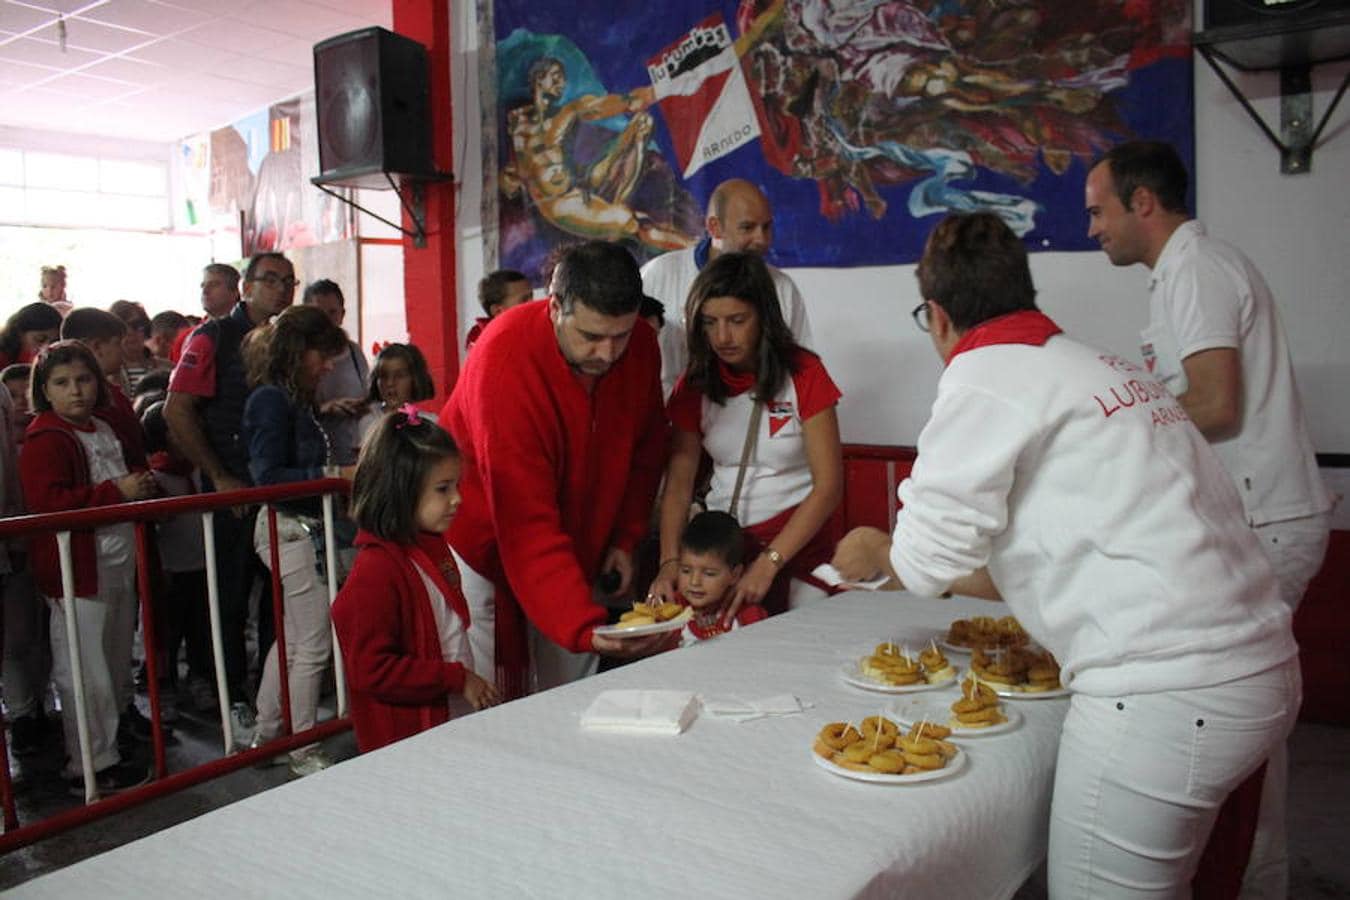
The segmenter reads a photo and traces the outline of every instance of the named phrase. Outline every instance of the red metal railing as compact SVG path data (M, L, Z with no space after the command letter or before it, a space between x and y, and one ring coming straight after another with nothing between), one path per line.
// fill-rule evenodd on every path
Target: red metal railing
M280 571L275 502L322 495L326 539L327 575L330 605L336 592L336 550L333 539L333 496L346 493L350 485L343 479L327 478L276 486L125 503L84 509L0 519L0 539L56 532L65 600L61 605L67 621L77 708L62 713L79 717L80 748L66 748L73 758L78 754L85 774L86 805L27 825L19 824L3 731L4 722L0 718L0 804L3 808L4 832L0 836L0 854L311 743L350 729L346 713L346 687L336 638L332 641L338 693L337 718L293 734L284 631L284 592ZM84 530L128 522L134 523L136 562L152 732L153 777L147 785L98 800L83 704L83 689L73 597L74 583L69 537L72 530ZM160 712L158 660L147 528L150 523L190 512L202 514L211 633L225 757L176 773L168 774ZM222 643L217 570L212 521L214 514L261 504L268 519L271 577L283 727L281 736L254 749L233 747ZM268 648L258 648L264 657Z

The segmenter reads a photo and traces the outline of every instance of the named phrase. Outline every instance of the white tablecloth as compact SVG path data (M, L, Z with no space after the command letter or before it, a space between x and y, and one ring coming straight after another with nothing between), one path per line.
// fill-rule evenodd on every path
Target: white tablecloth
M1067 700L1018 702L1024 723L1007 734L966 740L968 765L952 779L887 787L844 780L819 769L811 759L812 738L824 723L872 715L893 698L847 686L840 677L841 664L889 638L923 644L955 617L1002 613L1003 606L964 598L934 602L896 593L852 593L689 648L458 720L398 744L227 807L19 887L18 897L384 897L388 896L810 898L894 897L989 898L1010 896L1044 856L1055 752ZM599 692L615 688L691 690L709 696L761 697L789 691L815 706L803 715L736 723L703 715L681 736L634 736L581 731L577 719ZM951 700L954 687L930 695Z

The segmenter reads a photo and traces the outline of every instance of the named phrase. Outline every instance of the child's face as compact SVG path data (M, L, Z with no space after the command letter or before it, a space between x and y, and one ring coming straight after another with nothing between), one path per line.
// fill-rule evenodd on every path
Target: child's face
M72 362L58 365L52 368L43 387L46 396L55 414L71 422L84 425L91 418L98 396L98 375L90 371L84 363Z
M412 401L413 379L407 362L400 358L392 357L380 362L377 377L377 384L381 399L387 407L393 408Z
M722 556L714 552L699 553L683 548L679 557L677 583L678 590L695 610L714 608L721 604L727 592L736 584L742 572L742 566L729 566Z
M501 302L490 306L489 311L489 317L494 318L501 313L531 299L532 293L532 287L528 281L514 281L506 285L504 296Z
M21 348L25 355L35 355L45 346L58 339L58 329L43 329L41 330L21 332L20 337Z
M10 394L16 421L23 422L29 415L29 378L15 378L5 382L5 386Z
M460 504L461 499L458 489L461 467L458 457L449 457L439 461L429 469L424 477L415 512L416 525L422 532L441 533L448 528Z
M123 346L123 341L119 338L107 338L88 341L87 345L97 360L104 375L111 375L116 373L121 369L125 358Z

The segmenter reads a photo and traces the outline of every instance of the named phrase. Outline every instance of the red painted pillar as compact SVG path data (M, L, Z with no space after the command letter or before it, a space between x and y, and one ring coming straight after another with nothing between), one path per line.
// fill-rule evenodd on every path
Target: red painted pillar
M439 410L456 379L459 367L454 184L450 181L425 184L426 246L418 249L410 236L403 239L406 318L411 340L425 354L438 394L426 407ZM451 0L391 0L394 31L423 43L428 49L430 84L430 111L433 127L433 158L438 172L453 172L453 134L451 96ZM404 226L410 230L414 227L405 213Z

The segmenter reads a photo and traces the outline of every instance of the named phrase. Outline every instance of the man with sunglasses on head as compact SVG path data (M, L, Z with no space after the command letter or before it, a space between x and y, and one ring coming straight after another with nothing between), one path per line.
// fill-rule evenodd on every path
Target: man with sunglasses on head
M246 447L241 436L243 408L249 391L241 348L245 335L292 304L297 283L292 264L281 253L255 253L244 271L242 298L227 315L204 322L188 340L172 375L163 413L175 444L201 473L204 489L227 492L251 487ZM213 517L227 682L235 728L235 741L248 745L252 721L245 684L247 669L244 628L253 571L252 550L253 515L220 512Z

